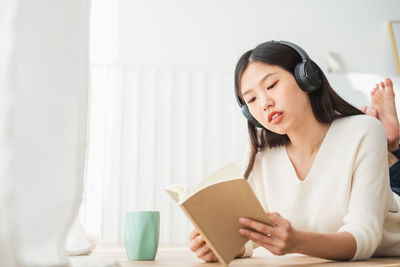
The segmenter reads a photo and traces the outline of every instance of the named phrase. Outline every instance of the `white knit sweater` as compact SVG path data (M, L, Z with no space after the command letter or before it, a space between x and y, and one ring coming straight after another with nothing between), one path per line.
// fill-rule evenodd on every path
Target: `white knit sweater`
M292 226L298 229L323 233L348 232L353 235L357 243L357 250L353 260L359 260L368 259L372 256L400 256L400 197L390 190L387 156L387 142L384 128L378 120L369 116L357 115L334 120L331 125L322 143L307 177L302 182L298 178L284 146L272 149L268 148L257 154L253 170L248 180L264 208L270 212L278 212L292 223ZM245 255L251 255L254 244L247 242Z

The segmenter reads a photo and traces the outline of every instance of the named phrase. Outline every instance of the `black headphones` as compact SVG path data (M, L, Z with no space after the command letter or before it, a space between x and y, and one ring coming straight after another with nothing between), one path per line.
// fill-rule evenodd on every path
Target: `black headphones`
M306 92L310 93L317 90L322 86L323 82L321 76L321 72L318 66L312 61L304 50L300 47L292 43L285 41L276 41L272 40L262 44L261 45L268 43L276 43L284 45L291 48L297 52L301 57L302 61L296 65L294 69L294 73L295 79L301 89ZM244 115L251 124L255 126L260 128L264 128L251 114L246 104L242 102L235 89L235 96L238 103Z

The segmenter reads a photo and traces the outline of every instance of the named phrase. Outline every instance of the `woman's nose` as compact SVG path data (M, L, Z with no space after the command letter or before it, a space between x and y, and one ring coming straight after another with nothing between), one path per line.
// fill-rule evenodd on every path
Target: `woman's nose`
M271 98L267 96L264 96L261 101L260 104L261 104L261 108L264 110L268 110L273 104L273 102Z

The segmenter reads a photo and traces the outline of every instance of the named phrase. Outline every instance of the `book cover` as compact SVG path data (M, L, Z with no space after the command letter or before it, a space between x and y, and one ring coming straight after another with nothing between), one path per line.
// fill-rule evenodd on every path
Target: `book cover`
M202 236L208 245L222 264L227 265L231 262L240 250L248 240L238 232L241 226L238 220L241 217L248 217L258 221L271 224L262 206L256 197L247 181L240 174L235 165L232 163L217 171L204 180L189 194L182 185L170 185L165 190L178 204Z

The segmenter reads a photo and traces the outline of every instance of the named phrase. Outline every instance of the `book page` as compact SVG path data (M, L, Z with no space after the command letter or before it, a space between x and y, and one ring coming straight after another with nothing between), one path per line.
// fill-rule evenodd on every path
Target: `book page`
M185 200L187 196L187 192L185 186L180 184L173 184L169 185L164 189L169 195L172 198L177 202L180 203Z
M223 167L212 174L206 178L196 186L190 195L191 195L212 184L214 184L227 180L242 178L243 178L243 176L239 171L234 163L229 163L229 164Z

